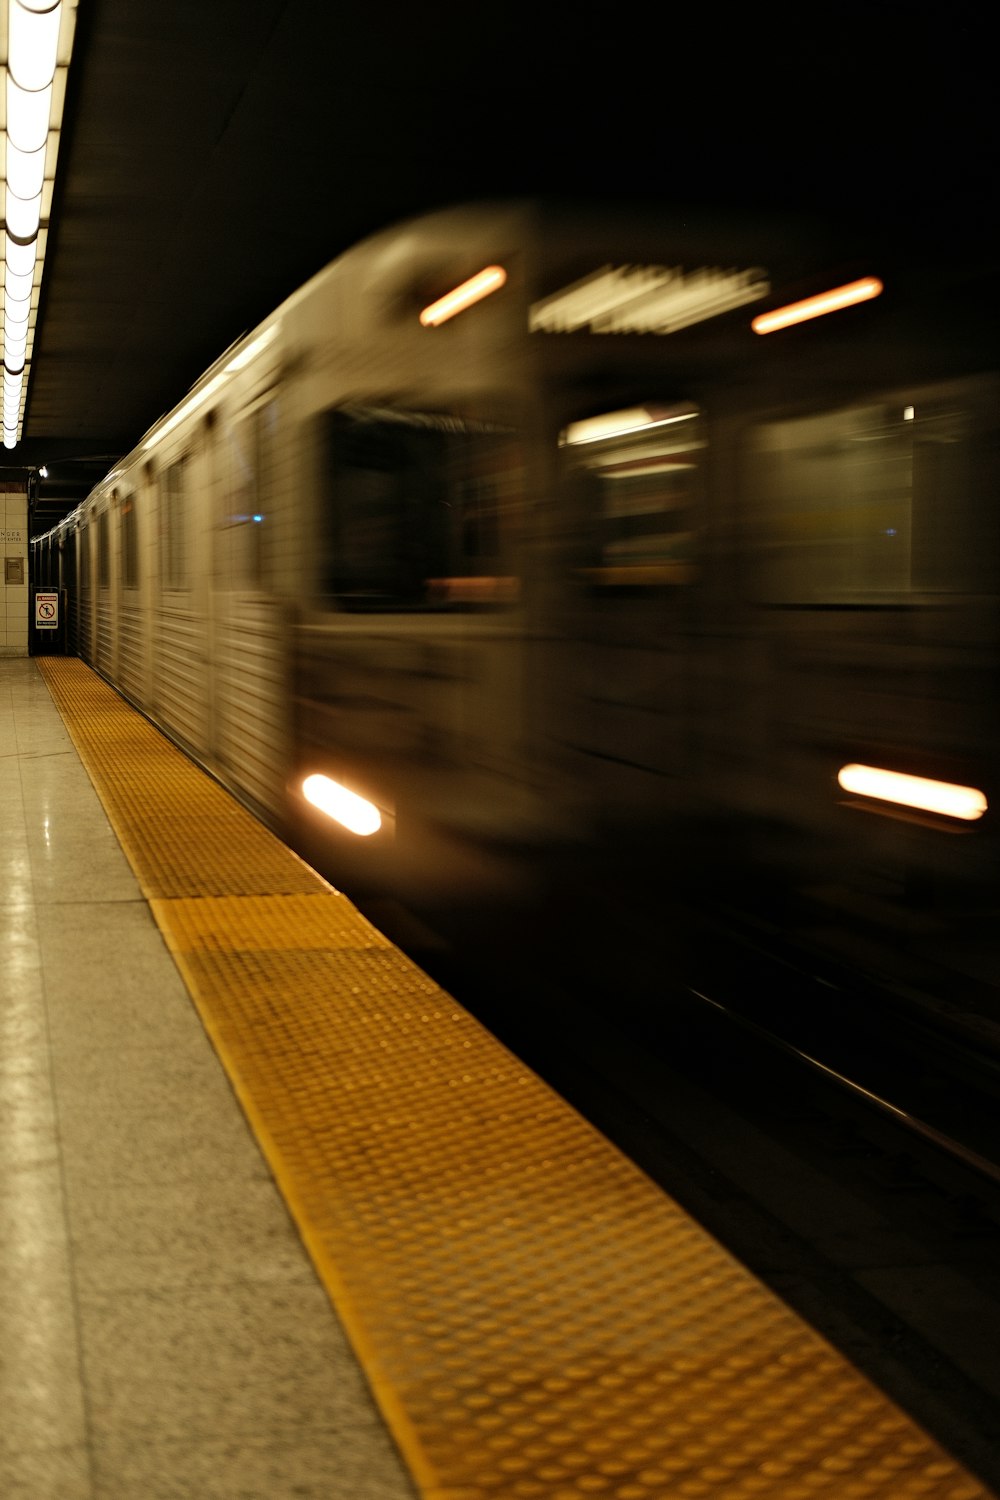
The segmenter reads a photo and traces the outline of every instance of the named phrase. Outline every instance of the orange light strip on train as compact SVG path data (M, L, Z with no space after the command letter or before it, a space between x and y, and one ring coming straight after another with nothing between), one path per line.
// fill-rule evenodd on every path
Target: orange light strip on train
M848 764L838 772L838 784L846 791L908 807L970 821L979 820L987 810L988 804L985 795L978 789L857 764Z
M505 284L507 278L505 270L499 266L489 266L424 309L420 314L421 326L437 326L499 289Z
M751 322L751 327L757 334L764 334L872 299L880 295L883 289L883 283L875 277L868 277L757 316Z
M376 806L327 776L320 774L311 774L305 778L302 784L303 795L314 806L354 834L366 837L378 831L381 826L381 814Z

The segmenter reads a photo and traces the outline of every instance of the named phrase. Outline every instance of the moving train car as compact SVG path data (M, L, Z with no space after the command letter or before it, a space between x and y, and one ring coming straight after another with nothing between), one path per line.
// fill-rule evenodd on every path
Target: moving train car
M386 893L432 922L447 912L540 910L568 881L602 909L602 892L642 891L648 907L677 897L742 906L838 950L862 940L886 970L899 963L989 981L981 940L995 905L998 720L997 369L972 269L902 266L884 247L840 245L833 230L513 203L437 212L376 235L335 261L226 352L53 533L36 540L37 578L68 588L75 650L345 889Z

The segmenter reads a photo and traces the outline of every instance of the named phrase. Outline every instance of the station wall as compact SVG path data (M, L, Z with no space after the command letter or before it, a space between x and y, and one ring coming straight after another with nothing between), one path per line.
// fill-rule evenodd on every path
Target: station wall
M3 560L3 570L0 576L0 657L28 656L28 563L27 494L24 482L0 481L0 554Z

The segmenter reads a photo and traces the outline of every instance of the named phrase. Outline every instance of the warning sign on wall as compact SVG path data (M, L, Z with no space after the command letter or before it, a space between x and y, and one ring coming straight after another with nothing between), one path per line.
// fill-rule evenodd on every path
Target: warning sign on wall
M59 597L57 592L40 592L35 593L35 629L58 629L58 605Z

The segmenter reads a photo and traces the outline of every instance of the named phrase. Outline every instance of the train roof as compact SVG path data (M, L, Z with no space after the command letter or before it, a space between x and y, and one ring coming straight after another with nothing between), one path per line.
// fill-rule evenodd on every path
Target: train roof
M877 272L903 293L913 334L960 349L975 342L979 351L972 363L982 368L995 359L985 352L985 322L977 312L979 289L993 269L961 262L943 264L922 247L889 241L863 224L818 219L801 214L753 214L661 203L550 198L488 199L452 205L389 224L342 253L290 295L261 322L234 341L188 390L139 437L132 455L191 401L247 358L278 323L327 286L342 281L359 295L376 287L384 295L424 274L428 286L448 267L477 269L480 256L488 263L515 253L530 263L536 291L551 292L571 284L573 276L606 263L631 267L671 265L762 268L773 287L807 295L830 278ZM116 465L77 508L46 536L77 524L90 501L120 472ZM898 336L901 321L895 320L892 335ZM982 263L993 252L984 245Z

